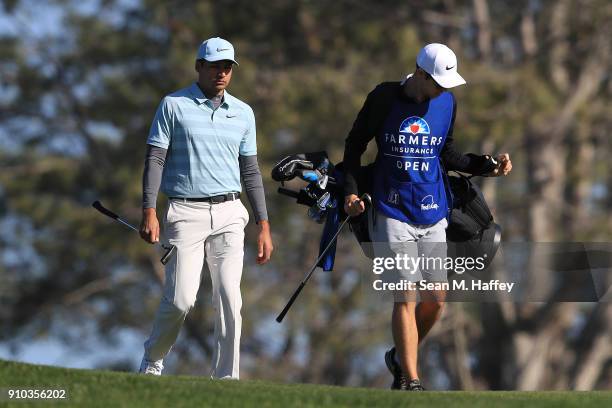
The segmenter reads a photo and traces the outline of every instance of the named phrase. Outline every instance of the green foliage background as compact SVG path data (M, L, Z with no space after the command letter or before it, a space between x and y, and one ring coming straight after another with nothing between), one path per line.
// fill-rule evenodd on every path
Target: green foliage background
M140 219L141 183L146 134L161 97L194 81L194 57L200 41L217 35L233 41L239 62L229 92L249 103L256 113L260 164L265 182L276 249L272 263L262 268L254 265L254 226L249 226L242 288L244 300L243 376L277 380L384 386L388 381L380 354L390 342L389 311L367 303L359 282L367 266L351 237L342 236L334 273L317 276L282 327L272 320L318 251L319 227L305 218L305 211L277 193L269 175L273 164L288 153L327 150L333 162L341 160L345 137L368 92L382 80L399 80L412 71L418 48L429 42L446 42L456 51L468 85L455 91L459 103L455 134L458 145L468 152L510 152L516 169L506 180L487 180L483 185L508 240L611 240L610 105L610 6L607 1L520 2L483 1L282 1L252 2L239 0L184 2L110 0L86 2L56 0L44 4L26 1L3 1L5 28L0 35L0 215L3 232L0 236L0 340L16 348L20 342L51 336L79 346L90 335L112 343L114 334L125 327L140 330L145 338L160 296L159 254L135 235L95 213L89 205L97 199L135 223ZM443 332L432 334L423 371L427 379L443 388L519 388L515 374L521 372L511 351L501 359L494 376L486 368L492 358L480 346L497 347L486 334L487 320L500 318L458 304L449 306L448 319L463 315L471 324L449 330L469 330L464 351L447 342ZM176 373L205 373L210 361L212 326L206 281L196 308L191 314L168 371ZM575 318L604 322L595 334L611 329L605 318L608 308L578 305L570 311ZM565 382L543 379L538 388L571 388L578 370L567 370ZM509 323L509 343L517 333L536 335L524 322L533 317L527 311L523 319ZM610 360L606 358L591 388L610 386ZM467 370L473 379L466 383L458 367L467 365L468 355L474 362ZM488 13L485 25L475 11L484 4ZM563 31L550 22L565 15ZM535 204L541 202L547 205L543 217ZM452 364L445 353L465 359ZM117 368L134 369L126 363L115 363ZM526 45L536 40L537 51Z

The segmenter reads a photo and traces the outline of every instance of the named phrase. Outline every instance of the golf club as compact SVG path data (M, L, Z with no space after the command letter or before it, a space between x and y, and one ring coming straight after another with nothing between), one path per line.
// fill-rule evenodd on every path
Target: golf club
M116 214L103 206L100 201L97 200L91 204L94 208L103 214L117 221L131 229L139 233L139 230L134 226L124 220ZM174 245L166 246L162 244L161 245L166 251L160 260L161 263L165 265L174 254L177 248Z
M348 215L343 221L338 228L336 232L325 248L321 253L310 270L305 276L298 287L293 294L284 308L278 316L277 316L276 320L279 324L283 320L285 316L312 275L317 266L321 259L325 256L327 252L335 242L343 228L350 218L350 215ZM366 208L372 204L371 197L366 193L361 196L359 200L365 202Z

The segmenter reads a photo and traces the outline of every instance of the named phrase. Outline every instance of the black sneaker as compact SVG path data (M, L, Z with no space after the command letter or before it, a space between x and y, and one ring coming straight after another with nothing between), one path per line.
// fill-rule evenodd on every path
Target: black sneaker
M391 387L392 390L397 390L406 389L408 381L404 381L404 388L402 388L402 384L399 380L403 377L404 380L407 380L403 375L401 367L397 362L395 358L395 346L385 353L385 362L387 367L393 376L393 381Z
M406 390L411 391L425 391L425 389L421 384L419 379L414 379L409 381L407 386Z
M391 388L396 389L404 391L425 391L425 388L421 384L419 379L414 379L410 380L404 375L400 375L397 380L397 388Z
M419 379L413 379L411 380L403 374L401 367L397 362L395 358L395 346L385 353L385 362L387 367L393 376L393 381L391 387L392 390L417 391L425 391L425 388L421 384Z

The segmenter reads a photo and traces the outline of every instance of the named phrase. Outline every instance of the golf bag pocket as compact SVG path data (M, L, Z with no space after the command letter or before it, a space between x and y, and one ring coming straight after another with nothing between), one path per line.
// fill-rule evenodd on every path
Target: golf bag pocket
M478 235L482 228L482 225L478 222L469 214L459 209L453 209L451 213L449 227L447 230L447 237L450 241L459 242L469 240Z
M475 238L480 236L483 230L487 229L493 222L493 217L480 189L466 177L462 176L459 177L451 176L448 178L454 199L447 235L450 241L460 242Z
M501 227L495 223L490 210L480 189L465 176L448 176L449 184L453 194L453 208L451 213L449 225L446 232L447 240L452 243L449 247L449 256L455 258L463 258L470 257L474 259L480 258L484 260L484 269L473 268L465 270L473 276L484 278L488 276L487 267L493 260L501 242ZM454 271L462 274L464 271Z

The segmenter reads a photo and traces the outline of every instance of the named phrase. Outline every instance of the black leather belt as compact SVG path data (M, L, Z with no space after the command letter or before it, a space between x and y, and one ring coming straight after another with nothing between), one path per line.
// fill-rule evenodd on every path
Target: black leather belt
M190 198L186 197L170 197L171 200L177 200L191 202L202 202L219 203L223 203L223 202L236 200L240 198L240 192L235 192L233 193L229 193L215 196L207 197Z

